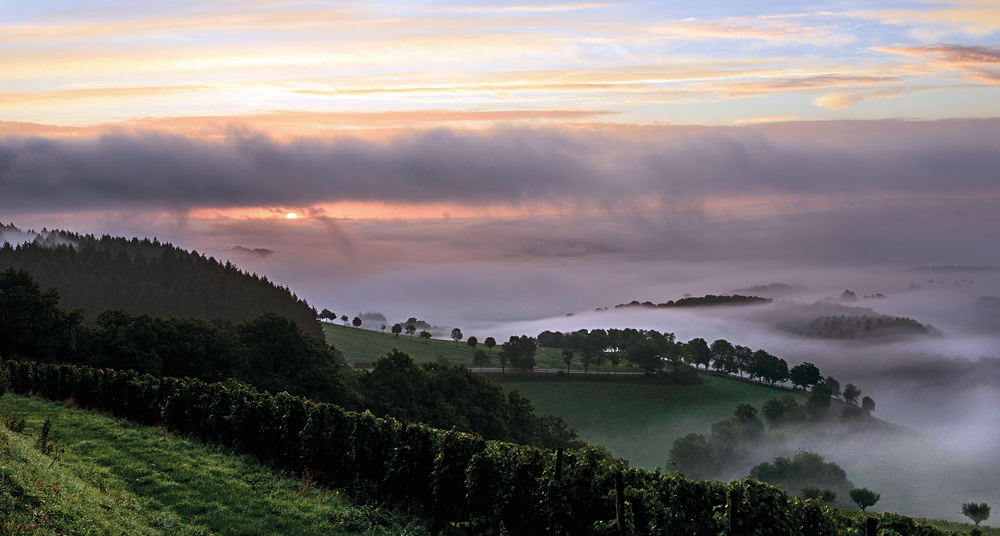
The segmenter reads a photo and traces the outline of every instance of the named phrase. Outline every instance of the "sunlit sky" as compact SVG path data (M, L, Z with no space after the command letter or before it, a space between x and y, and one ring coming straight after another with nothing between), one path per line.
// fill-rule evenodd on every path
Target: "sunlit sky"
M102 126L124 122L147 128L205 132L240 117L277 135L321 133L349 128L396 128L597 122L733 125L772 121L898 118L996 117L1000 111L1000 6L996 0L888 1L525 2L448 2L120 1L4 1L0 1L0 119L4 133L87 133L91 130L41 130L38 126Z
M557 312L633 299L638 289L598 300L587 295L598 280L607 288L635 289L671 277L661 274L658 262L773 261L803 264L1000 264L1000 251L991 245L1000 231L1000 3L995 0L895 1L505 2L61 1L0 1L0 220L26 229L61 228L86 233L160 237L271 275L321 306L348 303L350 308L413 311L455 284L484 299L510 301L498 309L473 311L482 319ZM762 275L749 280L683 288L714 292L773 280ZM466 315L464 296L436 307ZM267 258L246 257L237 246L275 251Z

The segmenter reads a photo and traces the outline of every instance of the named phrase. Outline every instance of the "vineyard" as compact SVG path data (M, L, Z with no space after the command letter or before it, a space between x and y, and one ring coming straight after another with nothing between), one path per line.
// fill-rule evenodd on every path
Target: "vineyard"
M310 475L319 484L345 490L359 502L392 507L426 521L434 532L461 534L721 534L800 534L805 535L864 534L866 519L859 514L833 509L815 501L790 497L778 488L751 480L728 483L689 480L682 475L634 468L598 448L564 452L484 440L476 435L440 430L363 413L353 413L283 393L274 396L235 381L211 384L193 379L162 378L84 367L5 361L2 365L12 391L57 400L73 399L77 405L145 425L154 425L243 452L284 471ZM895 514L878 514L879 534L944 535L943 531Z

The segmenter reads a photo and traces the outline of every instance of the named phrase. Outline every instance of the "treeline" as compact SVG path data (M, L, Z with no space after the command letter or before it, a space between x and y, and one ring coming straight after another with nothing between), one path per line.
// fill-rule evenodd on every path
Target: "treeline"
M190 377L212 382L232 378L274 393L283 391L355 410L370 409L378 414L427 423L433 426L474 432L488 438L541 446L564 447L577 445L576 434L559 416L536 415L531 402L514 392L505 395L501 386L460 366L448 367L430 364L418 368L407 355L395 352L377 362L372 373L347 370L335 349L298 327L295 322L272 313L237 324L224 319L158 318L147 315L133 316L119 309L101 313L94 328L83 325L81 311L60 309L57 289L43 290L27 271L10 268L0 273L0 357L128 370L157 377Z
M598 369L607 362L617 372L617 367L623 363L630 367L651 374L664 369L673 372L683 372L686 366L712 368L719 373L745 375L755 380L780 385L790 381L805 388L813 383L795 383L798 376L793 374L786 361L775 356L764 350L753 350L747 347L733 344L724 339L718 339L709 345L703 338L695 338L685 343L678 341L673 333L662 333L657 331L630 328L618 329L607 329L583 330L567 333L544 331L537 336L538 346L563 348L564 361L568 367L577 360L587 371L591 365Z
M285 394L271 395L236 382L208 384L196 379L164 378L85 367L6 361L1 364L14 392L62 400L146 425L155 425L232 448L292 473L309 475L318 483L347 490L356 500L403 509L428 521L433 532L461 530L490 536L505 533L531 535L560 534L714 534L755 535L765 526L771 533L818 536L833 535L862 530L866 519L829 508L818 501L790 497L779 489L750 479L726 484L714 481L692 481L677 473L664 474L631 467L602 450L590 447L562 452L482 439L478 436L359 413ZM878 514L879 529L910 535L944 536L943 531L898 515Z
M770 303L773 299L754 296L747 296L735 294L731 295L712 295L710 294L702 297L688 297L655 304L650 301L641 302L634 300L628 303L616 305L615 308L638 307L656 308L716 306L721 305L750 305Z
M84 308L84 322L93 326L101 312L120 309L132 315L207 319L222 318L240 322L256 318L266 313L274 313L295 320L300 327L321 338L322 333L316 310L285 287L271 282L267 277L245 272L229 262L223 262L155 240L104 236L83 235L53 230L38 234L33 242L12 246L0 239L0 270L12 267L28 270L44 287L58 287L65 307Z
M913 319L902 317L895 317L883 315L870 315L850 316L842 315L838 316L823 316L815 318L803 326L790 325L789 330L798 334L811 337L835 339L847 339L909 334L926 334L931 332L930 328Z

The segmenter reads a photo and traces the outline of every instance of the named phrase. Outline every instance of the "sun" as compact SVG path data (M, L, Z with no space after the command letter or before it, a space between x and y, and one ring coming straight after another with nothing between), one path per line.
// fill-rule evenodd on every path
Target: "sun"
M285 218L288 219L297 219L298 217L296 213L292 212L286 214Z

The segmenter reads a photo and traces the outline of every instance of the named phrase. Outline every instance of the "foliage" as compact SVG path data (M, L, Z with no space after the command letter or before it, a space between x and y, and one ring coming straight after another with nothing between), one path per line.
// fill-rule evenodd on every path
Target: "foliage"
M111 417L34 398L7 396L0 403L0 415L28 414L27 426L18 433L0 432L0 534L51 534L96 535L108 534L192 536L210 534L345 534L430 536L423 524L402 514L351 502L344 493L317 486L309 474L280 475L249 457L235 455L231 450L178 436L163 429L136 426ZM57 451L47 455L36 440L46 421L50 422L51 436L60 438Z
M815 488L828 490L835 494L839 493L848 494L854 485L847 479L846 471L833 462L826 462L822 456L814 452L799 450L792 459L777 457L773 462L764 462L753 467L750 472L750 477L759 480L784 487L792 492L797 492L805 498L819 498L816 496L807 496L807 488Z
M209 384L193 379L160 378L128 372L46 364L3 361L10 373L12 391L59 399L73 396L79 405L145 424L157 424L174 432L232 447L291 473L312 475L315 484L341 487L359 501L409 512L429 521L432 533L448 527L465 528L480 534L548 534L611 534L615 525L615 479L621 478L624 503L623 520L631 532L655 535L721 533L728 524L738 529L732 534L751 534L766 526L768 533L823 535L839 534L858 526L856 521L815 503L791 498L777 488L749 479L727 485L712 481L692 481L678 474L664 474L629 467L626 462L611 457L606 451L589 447L564 452L561 457L550 450L485 440L477 436L345 411L335 406L315 403L285 394L271 395L235 382ZM886 518L888 527L916 527L905 534L939 535L943 533L904 518ZM562 458L557 478L557 459Z
M523 335L519 337L515 336L511 336L508 341L501 345L500 356L501 360L514 367L529 370L535 367L535 354L537 350L537 344L534 338Z
M376 362L372 373L362 373L357 381L361 400L357 407L369 409L376 415L390 415L399 420L423 423L435 427L477 433L488 439L501 440L543 446L547 443L575 444L576 435L561 418L551 416L537 417L529 400L517 395L505 394L500 386L483 375L476 374L461 366L450 367L432 363L417 366L407 354L395 350ZM483 358L488 355L480 350Z
M961 509L962 514L964 515L974 522L976 526L990 517L991 507L985 502L983 503L963 503Z
M33 242L14 247L6 243L0 244L0 270L13 267L29 271L43 288L57 287L65 307L85 309L84 321L91 325L103 311L120 309L132 315L211 319L219 317L238 323L271 312L293 319L305 330L318 337L322 333L316 310L285 287L269 281L267 277L247 272L228 262L223 262L155 240L104 236L82 235L61 231L50 231L45 238L40 236Z
M670 461L676 462L678 469L694 478L708 478L716 475L723 468L745 457L763 436L764 426L757 416L757 410L749 404L743 403L737 405L731 418L712 424L710 435L691 434L675 440L669 452Z
M879 493L867 488L852 488L849 493L851 500L855 502L862 511L866 511L866 508L873 506L880 500L880 493Z

